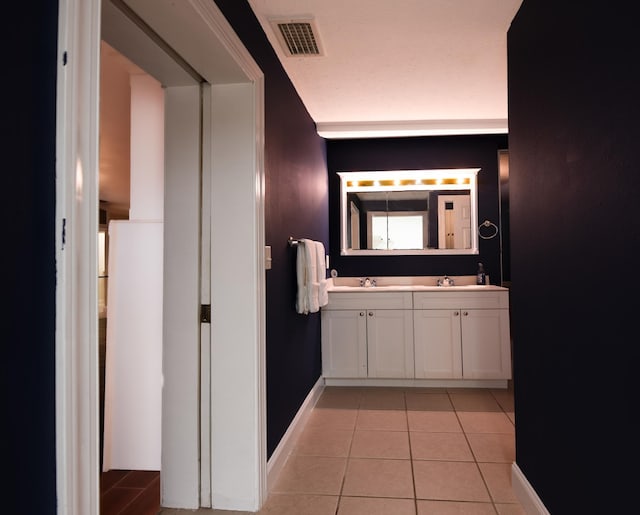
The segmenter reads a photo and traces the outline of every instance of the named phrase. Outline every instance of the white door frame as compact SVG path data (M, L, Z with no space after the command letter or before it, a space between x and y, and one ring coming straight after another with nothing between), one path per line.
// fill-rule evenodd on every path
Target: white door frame
M99 65L101 0L60 0L59 9L56 170L56 251L57 273L56 306L56 433L58 513L68 515L99 515L97 268L98 201ZM242 123L235 123L234 133L241 136L242 152L235 146L221 156L226 170L213 168L213 181L220 187L229 187L233 196L248 208L232 235L225 234L225 223L212 218L212 235L230 236L231 240L220 241L219 259L223 259L225 276L253 286L242 293L243 312L235 311L239 297L226 308L233 316L214 336L213 367L216 363L215 352L223 353L228 368L212 373L212 407L223 422L212 434L213 507L253 511L258 509L266 496L266 461L264 275L264 120L263 75L214 3L209 0L170 1L129 0L143 17L153 11L155 17L163 9L179 9L191 23L195 20L241 69L245 78L241 84L221 88L219 93L243 102ZM162 486L172 492L171 503L187 508L200 503L198 482L174 489L172 484ZM164 418L183 399L173 398L166 382L163 398L163 431L167 422ZM216 455L226 447L230 453L234 447L243 449L242 460L226 460ZM172 441L169 428L166 441L163 434L163 455L168 452L179 455L179 444ZM216 305L216 291L228 294L235 284L219 284L213 276L212 304ZM239 435L233 422L238 406L242 406L240 419L248 424ZM189 442L197 447L199 422L197 416L186 425L196 429ZM245 328L237 338L232 335L232 322L237 315ZM187 62L202 64L202 53L190 59L187 44L180 53ZM212 145L215 162L225 142L215 140ZM233 379L233 403L223 397L228 390L230 375ZM221 471L241 481L229 486L220 475ZM173 463L170 467L197 467L197 463ZM165 360L165 376L174 372L172 363ZM214 106L214 113L224 115L226 106ZM186 393L196 405L198 390ZM230 168L237 174L229 181ZM178 31L194 38L188 31ZM207 79L207 70L200 72ZM238 337L243 339L238 349Z

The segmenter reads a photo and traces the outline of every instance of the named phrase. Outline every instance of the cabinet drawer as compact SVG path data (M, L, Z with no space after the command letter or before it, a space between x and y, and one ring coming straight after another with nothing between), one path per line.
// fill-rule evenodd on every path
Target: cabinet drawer
M457 309L461 308L478 309L507 309L509 304L508 297L508 291L489 291L485 292L471 291L440 291L436 292L413 292L413 301L414 309Z
M412 292L359 292L355 293L343 292L329 292L329 303L321 308L325 310L362 309L412 309Z

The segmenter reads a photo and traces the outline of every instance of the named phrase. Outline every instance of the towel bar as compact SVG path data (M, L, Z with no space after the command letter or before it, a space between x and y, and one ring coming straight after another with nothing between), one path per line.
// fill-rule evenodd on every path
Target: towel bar
M288 240L288 245L291 247L297 246L299 244L299 240L297 239L292 239L294 238L290 236Z

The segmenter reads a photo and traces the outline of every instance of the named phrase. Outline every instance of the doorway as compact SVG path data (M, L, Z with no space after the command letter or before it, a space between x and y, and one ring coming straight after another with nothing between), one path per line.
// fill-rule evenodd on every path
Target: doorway
M98 298L99 314L100 433L101 471L120 470L139 470L160 471L162 312L162 287L163 111L163 91L158 82L102 40L101 46L100 83L99 205L100 210Z
M99 19L109 20L101 8L120 3L135 10L187 64L198 62L197 71L211 87L179 85L167 87L165 177L165 217L162 427L162 476L161 493L163 506L194 509L209 502L214 508L256 511L260 506L266 490L264 371L264 331L263 112L263 75L213 2L183 2L134 0L119 2L93 0L79 5L74 3L60 5L60 52L73 56L59 71L58 164L58 223L73 228L73 237L58 249L59 276L56 346L59 358L56 377L57 403L58 490L59 504L65 513L88 515L98 514L97 325L97 156L99 133L97 129L98 73L96 63L101 35ZM202 157L210 152L211 216L211 262L217 263L211 274L212 325L209 363L204 366L211 371L209 435L201 434L202 411L199 402L201 346L199 312L200 298ZM202 437L211 441L210 500L200 499L200 441ZM227 228L228 213L233 213L237 223ZM224 391L237 392L233 400L225 398ZM90 347L78 346L79 341L94 342ZM74 266L76 256L81 256L82 266ZM209 50L202 60L201 45ZM134 54L144 45L134 44ZM208 123L209 133L202 132Z

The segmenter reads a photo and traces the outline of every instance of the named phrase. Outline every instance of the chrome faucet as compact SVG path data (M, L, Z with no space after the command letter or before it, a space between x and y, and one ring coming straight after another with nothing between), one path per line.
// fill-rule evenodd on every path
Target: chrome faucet
M375 287L376 285L376 279L367 277L365 278L360 278L360 286L363 287Z

